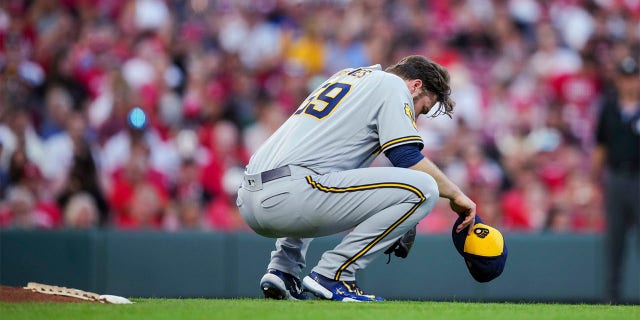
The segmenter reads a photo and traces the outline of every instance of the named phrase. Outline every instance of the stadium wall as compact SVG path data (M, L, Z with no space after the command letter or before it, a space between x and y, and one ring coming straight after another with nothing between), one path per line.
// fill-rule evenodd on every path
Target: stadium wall
M274 242L253 234L231 234L200 232L163 233L159 232L129 232L109 230L75 231L34 231L0 230L0 285L23 286L31 281L74 288L105 294L112 294L130 297L213 298L261 297L258 282L264 271ZM388 265L386 256L381 257L359 275L359 284L365 290L390 299L458 301L565 302L600 302L604 300L603 258L602 237L597 235L504 234L510 252L505 270L501 277L489 283L476 283L467 272L462 259L455 250L448 235L419 235L408 259L393 257ZM640 304L639 251L632 242L625 265L624 301ZM340 236L317 238L309 248L308 259L310 265L315 264L322 252L338 243Z

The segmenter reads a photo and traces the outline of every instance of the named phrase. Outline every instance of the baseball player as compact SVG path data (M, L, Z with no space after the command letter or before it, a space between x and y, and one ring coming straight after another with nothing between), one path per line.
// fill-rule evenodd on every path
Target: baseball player
M386 249L393 249L405 234L411 234L417 223L431 211L439 197L448 198L453 211L465 218L457 228L458 233L474 223L476 204L471 200L429 160L421 154L423 142L416 129L415 116L428 113L437 105L432 115L452 114L454 105L450 98L449 77L447 70L423 56L409 56L383 71L380 65L347 69L337 72L312 92L294 113L253 155L247 167L237 200L240 213L253 230L262 236L277 238L270 262L260 284L266 298L281 299L306 299L305 290L320 298L341 301L383 301L381 297L364 293L356 284L357 271L365 268ZM324 253L309 275L300 280L300 272L306 265L305 256L312 238L349 231L336 247ZM372 161L383 152L395 167L369 167Z

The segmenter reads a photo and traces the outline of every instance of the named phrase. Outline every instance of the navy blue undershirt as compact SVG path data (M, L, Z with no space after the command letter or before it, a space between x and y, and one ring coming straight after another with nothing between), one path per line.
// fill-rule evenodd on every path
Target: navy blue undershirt
M404 144L385 151L385 154L392 164L396 167L408 168L416 164L425 157L420 152L419 144Z

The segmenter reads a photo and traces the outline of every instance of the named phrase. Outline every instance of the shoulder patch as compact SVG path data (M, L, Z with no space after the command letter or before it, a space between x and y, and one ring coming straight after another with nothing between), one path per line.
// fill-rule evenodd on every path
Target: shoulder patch
M412 107L407 103L404 104L405 114L408 116L414 127L415 128L417 129L417 125L415 121L415 116L414 118Z

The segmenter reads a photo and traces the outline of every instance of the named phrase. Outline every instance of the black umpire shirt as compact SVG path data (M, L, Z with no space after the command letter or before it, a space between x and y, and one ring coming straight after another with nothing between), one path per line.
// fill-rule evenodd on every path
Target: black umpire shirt
M596 130L596 142L606 147L606 166L611 170L618 173L627 174L638 174L640 171L640 108L633 114L623 114L619 107L619 102L615 97L604 104L600 114Z

